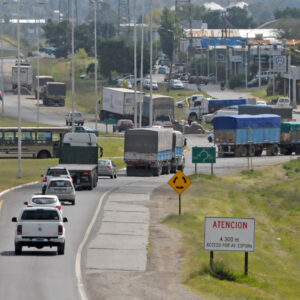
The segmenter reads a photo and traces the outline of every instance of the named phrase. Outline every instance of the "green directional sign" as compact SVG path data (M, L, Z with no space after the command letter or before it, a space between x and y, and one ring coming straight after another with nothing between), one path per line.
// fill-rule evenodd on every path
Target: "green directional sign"
M192 163L215 163L216 161L216 151L215 147L193 147L192 150Z
M110 118L109 119L105 119L104 122L106 124L115 124L116 122L114 119Z

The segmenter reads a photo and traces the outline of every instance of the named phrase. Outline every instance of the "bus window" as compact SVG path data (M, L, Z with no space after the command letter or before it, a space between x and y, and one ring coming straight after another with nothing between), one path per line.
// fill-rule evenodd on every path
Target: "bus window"
M11 144L9 145L15 144L17 143L17 139L15 139L15 132L13 131L7 131L9 132L4 132L4 143L7 144Z
M52 136L51 132L37 132L37 143L40 144L51 144L52 142Z
M27 144L33 144L35 142L33 138L32 137L32 132L22 132L22 143Z
M3 132L0 132L0 145L4 144L3 143Z

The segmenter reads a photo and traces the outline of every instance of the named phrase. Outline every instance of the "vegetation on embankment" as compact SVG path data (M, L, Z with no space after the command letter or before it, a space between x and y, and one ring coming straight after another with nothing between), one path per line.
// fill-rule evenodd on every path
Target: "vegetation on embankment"
M221 176L195 175L191 176L192 185L183 193L182 208L183 216L171 215L164 220L165 223L181 231L184 237L184 254L182 280L184 284L200 295L207 299L299 299L300 291L300 264L299 260L300 238L300 160L293 160L282 165L270 167L262 171L244 172L240 174ZM209 252L203 250L204 216L229 217L252 217L256 219L256 229L255 252L249 254L249 277L244 277L244 253L234 252L215 252L213 271L209 267Z

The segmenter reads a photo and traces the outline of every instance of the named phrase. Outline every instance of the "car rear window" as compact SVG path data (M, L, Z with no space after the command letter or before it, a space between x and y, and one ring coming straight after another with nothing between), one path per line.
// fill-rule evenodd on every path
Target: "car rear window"
M28 210L24 211L21 217L21 220L59 220L59 215L57 211L53 210Z
M71 183L68 181L61 180L57 180L55 181L51 181L49 186L52 187L71 187Z
M99 165L103 165L106 166L110 165L110 161L106 160L99 160Z
M55 176L68 175L68 173L66 169L48 169L47 174L48 175Z
M33 203L38 204L52 204L56 202L57 201L53 198L50 198L43 197L39 198L33 198L32 201Z

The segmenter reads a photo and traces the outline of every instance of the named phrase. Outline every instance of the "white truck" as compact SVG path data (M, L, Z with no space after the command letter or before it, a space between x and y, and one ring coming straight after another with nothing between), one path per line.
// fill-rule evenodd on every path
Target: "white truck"
M33 77L33 71L32 66L28 65L22 65L21 63L20 68L20 77L21 93L30 94L31 94L32 89ZM12 67L12 88L15 94L16 92L17 94L18 84L18 65L16 65Z
M135 95L133 90L122 88L118 88L104 87L103 89L102 104L102 108L100 112L100 120L104 120L110 118L117 120L122 119L129 119L133 120L134 112ZM144 94L141 92L137 91L136 96L137 98L137 102L143 102L143 98Z
M187 117L191 117L194 120L202 120L203 115L212 113L220 109L231 106L236 106L244 104L248 104L251 103L250 99L246 98L228 99L216 99L204 98L204 97L201 99L197 99L193 101L189 101L190 106L186 108L186 112L185 112Z
M32 207L28 208L26 207L21 212L18 218L14 216L11 221L17 223L15 231L15 254L18 255L22 253L22 246L41 248L46 247L57 247L57 251L59 255L63 255L65 247L65 229L63 223L68 222L67 218L63 217L59 210L57 208L49 207Z

